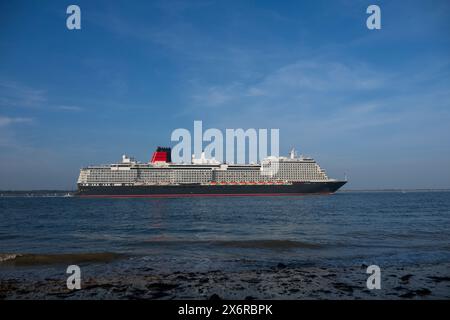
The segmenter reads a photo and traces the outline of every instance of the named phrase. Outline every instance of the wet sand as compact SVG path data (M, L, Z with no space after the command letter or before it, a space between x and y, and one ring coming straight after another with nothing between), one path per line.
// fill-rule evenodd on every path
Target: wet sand
M401 268L399 267L381 268L381 289L368 290L366 286L367 274L365 265L346 268L320 268L314 267L294 268L280 264L269 269L228 272L218 270L205 272L179 272L165 273L149 268L116 274L110 274L94 278L90 277L82 279L81 290L69 291L66 286L66 278L49 278L37 281L26 279L7 279L0 276L0 299L351 299L450 299L450 264L428 265Z

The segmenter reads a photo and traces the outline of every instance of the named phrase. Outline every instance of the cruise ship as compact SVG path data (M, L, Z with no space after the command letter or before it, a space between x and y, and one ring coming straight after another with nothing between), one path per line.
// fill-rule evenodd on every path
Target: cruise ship
M335 192L348 181L342 180L330 179L325 172L313 158L302 156L297 156L293 149L287 157L279 157L269 156L257 164L232 164L222 163L214 159L206 159L204 152L197 160L193 155L191 163L171 163L171 148L158 147L148 163L137 162L134 158L123 155L120 163L107 165L89 166L81 169L77 184L78 189L75 195L83 197L180 197L203 196L269 196L282 195L289 196L309 194L330 194Z

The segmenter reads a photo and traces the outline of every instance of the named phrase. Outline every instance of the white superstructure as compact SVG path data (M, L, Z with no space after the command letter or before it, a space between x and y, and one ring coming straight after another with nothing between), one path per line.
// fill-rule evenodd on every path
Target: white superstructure
M178 164L162 161L156 161L148 163L141 163L128 156L124 155L120 163L107 165L91 166L81 169L78 182L82 186L122 186L145 185L168 185L191 184L289 184L293 182L325 182L334 180L329 178L324 170L311 158L302 156L298 157L293 150L288 157L267 157L259 164L223 164L216 160L206 158L204 154L198 159L192 158L192 164Z

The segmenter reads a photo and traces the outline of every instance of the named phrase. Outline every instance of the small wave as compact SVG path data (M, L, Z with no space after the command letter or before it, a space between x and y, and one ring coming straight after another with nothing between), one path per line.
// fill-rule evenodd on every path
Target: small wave
M319 248L322 246L319 244L311 243L289 240L231 240L229 241L217 241L218 245L226 247L249 248L257 248L278 249L301 248Z
M21 255L18 254L0 254L0 263L3 262L10 260L12 260L16 258L16 257Z
M123 254L103 252L105 253L79 253L57 254L0 254L0 265L29 266L38 265L61 264L93 263L106 263L123 257Z
M322 247L323 245L315 243L303 242L292 240L274 240L270 239L240 240L184 240L179 239L175 240L152 240L141 243L145 245L170 246L202 245L208 245L224 247L235 248L244 248L267 249L292 249L296 248L317 249Z

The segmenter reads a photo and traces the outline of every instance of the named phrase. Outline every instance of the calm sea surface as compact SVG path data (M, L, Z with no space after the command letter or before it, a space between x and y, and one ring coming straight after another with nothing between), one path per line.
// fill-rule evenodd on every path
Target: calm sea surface
M162 199L91 199L52 197L0 197L0 256L3 260L0 264L0 273L23 268L43 268L32 263L23 267L11 266L15 254L39 256L51 255L57 263L58 258L67 254L91 254L114 253L124 254L122 258L107 264L116 268L130 270L145 267L163 271L188 270L198 271L216 269L233 270L243 268L269 267L281 262L293 266L342 266L363 264L396 265L450 262L450 192L344 192L329 196L200 198ZM53 260L47 256L47 263Z

